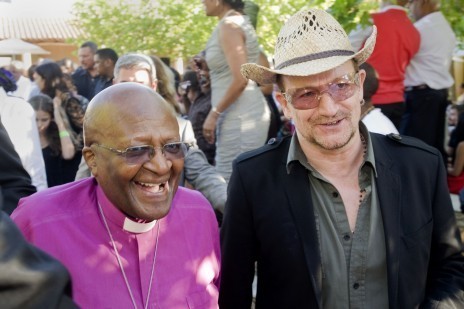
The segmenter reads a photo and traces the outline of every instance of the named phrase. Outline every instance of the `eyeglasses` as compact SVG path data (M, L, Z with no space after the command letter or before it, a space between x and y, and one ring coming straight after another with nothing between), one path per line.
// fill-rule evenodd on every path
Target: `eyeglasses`
M311 87L289 89L285 92L282 92L286 99L295 109L304 110L316 108L319 105L320 99L324 93L328 93L334 101L343 101L353 96L359 86L359 76L358 72L352 72L354 73L347 74L337 78L332 82L327 84L323 92Z
M145 145L129 147L123 150L116 149L114 148L99 144L92 144L105 149L106 149L115 153L125 158L127 165L136 165L143 164L149 161L154 157L155 153L155 149L161 149L162 154L164 155L166 159L171 160L183 159L186 155L190 146L190 144L182 142L175 142L166 144L161 147L154 147L150 145Z

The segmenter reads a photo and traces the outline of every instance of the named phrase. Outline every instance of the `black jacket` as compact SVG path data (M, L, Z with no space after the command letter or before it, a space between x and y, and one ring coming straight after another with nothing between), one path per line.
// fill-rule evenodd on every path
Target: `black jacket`
M290 173L285 169L290 138L281 141L242 155L235 162L229 185L227 203L221 232L222 266L220 297L220 308L250 308L251 298L251 287L254 271L254 261L258 261L258 284L256 308L321 308L322 282L320 255L307 170L297 162L292 164ZM464 303L464 261L461 242L446 182L446 172L439 151L415 139L396 135L384 136L371 133L377 172L376 185L384 227L387 258L389 308L428 308L439 302L443 304L451 303L460 308Z

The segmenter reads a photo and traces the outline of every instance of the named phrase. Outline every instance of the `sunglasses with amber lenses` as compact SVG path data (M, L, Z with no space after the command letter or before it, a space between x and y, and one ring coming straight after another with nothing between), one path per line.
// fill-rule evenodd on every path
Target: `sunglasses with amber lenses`
M282 93L287 101L289 103L296 109L303 110L312 109L317 107L323 94L326 93L335 101L343 101L353 96L359 87L359 76L358 72L353 72L336 78L333 82L324 85L326 90L320 91L317 89L312 87L298 88L292 88Z

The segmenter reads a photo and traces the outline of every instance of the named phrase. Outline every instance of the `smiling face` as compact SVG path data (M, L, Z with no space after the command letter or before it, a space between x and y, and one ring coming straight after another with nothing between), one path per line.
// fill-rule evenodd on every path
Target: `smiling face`
M282 93L277 93L276 97L282 106L286 116L293 119L298 136L301 144L312 145L325 150L332 150L341 149L349 143L357 131L359 124L361 107L360 102L363 97L362 85L365 78L365 72L361 69L358 74L360 85L351 97L342 101L336 101L326 92L320 97L318 106L311 109L301 110L296 109L290 104L287 101ZM326 85L335 81L341 76L355 72L354 64L350 61L332 70L311 76L298 77L296 76L282 76L282 84L286 92L289 89L310 87L322 91L327 89Z
M103 104L90 109L91 115L86 115L86 119L91 119L85 123L86 143L84 150L84 156L92 172L105 194L112 203L129 217L150 221L166 216L170 209L173 198L178 186L180 175L183 169L183 159L167 160L158 147L153 158L145 163L132 165L127 163L124 157L107 149L94 145L99 144L122 150L132 146L149 145L160 147L170 142L176 142L180 140L177 121L166 103L162 102L162 98L150 89L131 83L127 83L111 87L111 91L106 91L103 96L95 97L97 101L103 100Z

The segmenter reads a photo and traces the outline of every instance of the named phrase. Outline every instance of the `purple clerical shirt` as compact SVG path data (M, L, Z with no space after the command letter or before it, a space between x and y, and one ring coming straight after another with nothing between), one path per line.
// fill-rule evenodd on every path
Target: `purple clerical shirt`
M73 298L82 308L133 308L133 304L116 257L112 244L98 208L98 201L101 206L123 264L124 270L138 308L144 308L150 280L158 228L157 226L143 233L131 233L122 228L127 217L115 207L106 197L94 178L87 178L83 180L48 189L21 200L12 217L27 239L32 243L61 261L69 270L72 278ZM217 308L220 260L219 236L215 215L208 201L198 192L179 187L173 200L171 209L167 216L159 220L159 235L155 266L148 308Z

